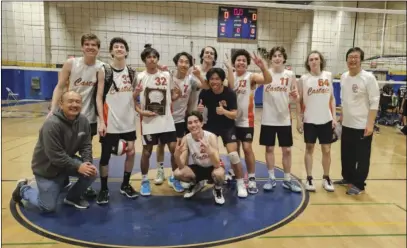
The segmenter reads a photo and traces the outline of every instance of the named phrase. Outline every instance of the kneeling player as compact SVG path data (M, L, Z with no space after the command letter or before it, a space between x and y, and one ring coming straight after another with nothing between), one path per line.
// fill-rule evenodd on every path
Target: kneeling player
M185 194L183 198L190 198L204 187L200 182L204 180L213 181L215 185L213 191L216 204L224 204L225 200L223 196L221 184L223 184L225 176L225 171L220 160L217 140L217 136L212 133L202 129L203 123L203 117L201 113L197 111L193 111L186 116L187 126L190 133L184 136L181 141L177 143L177 147L175 152L175 156L178 167L174 173L175 178L178 180L191 183L191 185ZM193 164L187 166L189 155L192 157Z

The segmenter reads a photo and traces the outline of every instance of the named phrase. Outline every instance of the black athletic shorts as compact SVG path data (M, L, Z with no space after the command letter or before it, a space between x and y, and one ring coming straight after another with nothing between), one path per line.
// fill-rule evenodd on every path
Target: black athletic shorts
M113 133L115 134L107 133L104 137L100 137L100 141L102 148L100 163L100 164L104 165L108 165L109 161L110 160L113 146L117 145L117 144L121 138L122 139L126 141L135 141L136 139L136 131L131 131L133 132L121 133Z
M208 131L213 133L217 136L222 138L222 141L225 147L228 143L230 143L237 142L236 131L236 130L235 126L231 126L233 127L227 129L223 129L215 130L210 128L206 129Z
M169 132L160 133L144 135L142 137L142 141L143 145L151 145L166 144L177 141L177 135L176 131L173 131Z
M273 126L261 125L260 138L260 145L267 146L275 146L276 138L277 135L279 146L282 147L291 147L293 144L292 128L290 124L290 126Z
M186 129L186 124L185 122L181 122L179 123L175 123L176 133L177 138L183 138L187 132L186 130L187 128Z
M333 140L333 134L332 121L328 122L320 125L308 123L304 123L304 142L307 143L311 144L315 144L318 137L318 139L320 144L331 144Z
M212 178L212 173L214 169L214 166L206 167L204 167L194 164L189 165L189 166L195 175L196 180L196 184L197 183L204 180L213 181Z
M254 131L254 127L236 127L236 134L237 140L241 141L242 142L251 142L253 141Z
M91 125L90 123L91 131L91 135L93 139L93 135L94 136L98 133L97 130L97 123L92 123Z

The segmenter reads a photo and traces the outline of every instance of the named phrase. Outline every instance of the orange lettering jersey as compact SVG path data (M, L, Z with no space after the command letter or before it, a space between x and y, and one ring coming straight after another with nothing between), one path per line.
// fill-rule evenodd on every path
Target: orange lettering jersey
M97 122L97 118L95 109L96 107L93 101L93 94L96 89L97 73L103 65L103 62L96 60L95 64L91 66L85 65L83 57L69 59L72 64L72 67L70 75L69 80L68 90L78 92L82 97L82 107L81 114L87 117L88 121L92 124Z
M331 94L333 94L332 73L327 71L322 71L319 76L314 76L309 73L302 75L301 80L302 91L303 101L302 110L304 114L304 123L319 124L324 124L332 120L331 101Z
M255 109L254 103L254 99L255 87L252 87L250 78L253 73L247 72L241 76L237 76L234 72L235 83L234 88L237 98L237 108L238 112L237 117L235 120L235 125L238 127L254 127Z
M261 124L268 126L290 126L291 124L290 99L289 95L290 91L294 84L295 76L293 72L289 70L285 70L280 73L273 73L271 69L269 69L272 76L272 82L268 84L264 85L263 92L263 107L262 120Z
M175 126L171 107L172 103L171 96L171 89L175 88L171 78L170 73L165 71L159 71L154 74L149 74L146 70L137 75L137 84L142 84L142 88L143 90L140 94L140 103L142 110L145 110L146 97L150 97L150 101L161 101L163 97L159 94L161 93L154 92L148 96L144 93L147 88L156 89L164 89L166 93L166 102L165 115L159 115L151 117L140 117L141 121L141 129L142 135L162 133L175 131Z

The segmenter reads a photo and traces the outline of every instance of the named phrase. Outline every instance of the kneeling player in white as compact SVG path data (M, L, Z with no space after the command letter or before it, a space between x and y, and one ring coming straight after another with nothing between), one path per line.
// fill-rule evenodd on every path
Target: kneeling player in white
M203 123L203 117L201 113L197 111L193 111L186 116L187 123L187 127L190 133L184 136L182 140L178 142L175 154L176 161L178 165L178 169L174 173L175 178L178 180L191 183L191 185L184 195L184 198L190 198L204 187L200 182L204 180L213 181L215 185L213 191L216 204L224 204L225 200L223 196L221 184L223 184L225 176L225 171L221 164L216 135L202 129ZM193 163L192 165L187 165L189 159L189 155L191 156Z

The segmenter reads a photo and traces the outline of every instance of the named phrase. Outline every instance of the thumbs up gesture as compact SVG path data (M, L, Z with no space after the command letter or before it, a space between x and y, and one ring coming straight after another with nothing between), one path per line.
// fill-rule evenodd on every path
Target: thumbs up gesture
M199 112L203 113L204 111L205 106L202 104L202 99L200 99L197 109Z
M216 107L216 113L219 115L223 115L225 110L223 107L222 102L219 102L219 107Z

